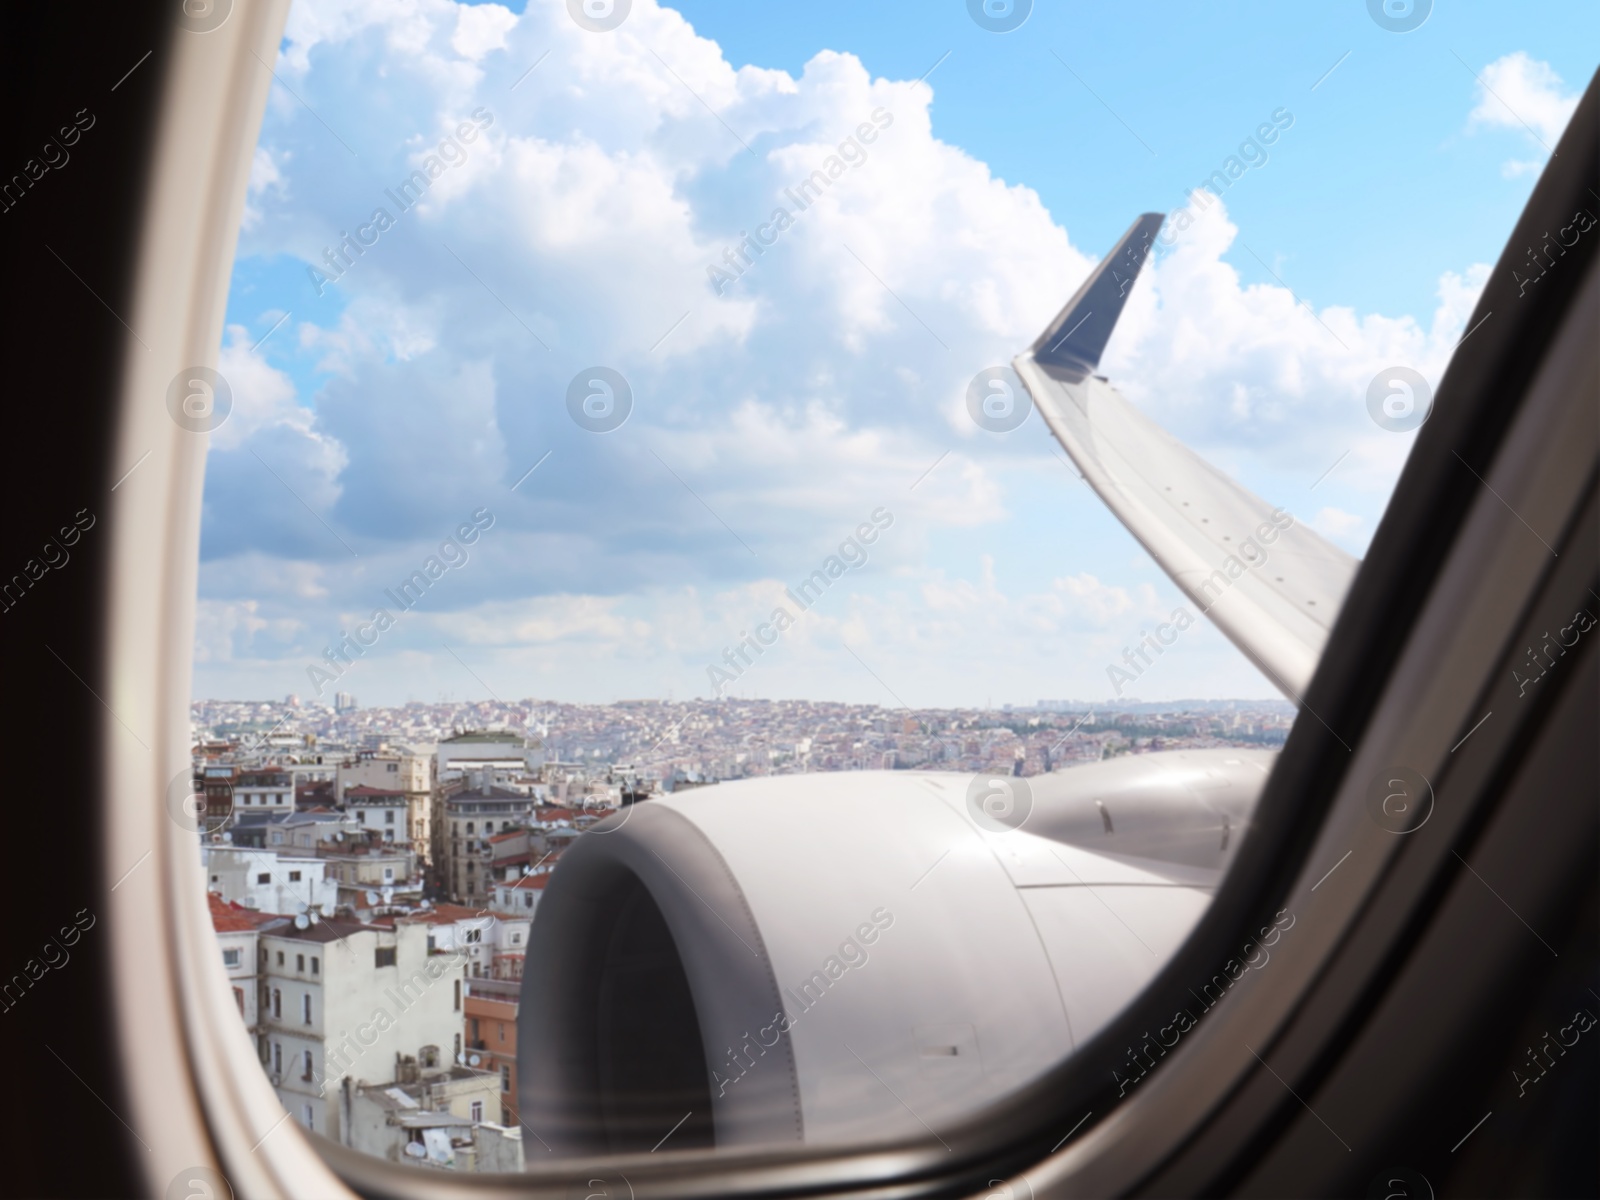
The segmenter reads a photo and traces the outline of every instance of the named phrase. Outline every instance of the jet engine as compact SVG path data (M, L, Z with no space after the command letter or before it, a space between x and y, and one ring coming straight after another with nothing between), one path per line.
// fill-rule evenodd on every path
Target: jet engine
M526 960L518 1029L520 1116L557 1155L601 1154L676 1148L925 1137L1036 1077L1085 1042L1139 991L1192 929L1242 837L1274 753L1221 748L1121 757L1029 778L900 771L792 775L721 783L632 804L591 828L561 857L536 910Z

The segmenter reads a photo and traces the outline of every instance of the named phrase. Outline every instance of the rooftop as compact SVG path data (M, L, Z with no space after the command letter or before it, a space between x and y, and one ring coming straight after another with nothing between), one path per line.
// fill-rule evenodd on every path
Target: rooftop
M224 900L216 892L208 892L207 897L214 930L219 933L240 932L251 932L264 925L282 918L278 914L264 913L244 907L234 902Z
M275 917L275 923L264 925L259 931L264 935L305 942L324 943L342 940L350 935L361 932L389 932L381 927L342 917L322 917L304 929L300 929L295 926L293 918L286 916Z

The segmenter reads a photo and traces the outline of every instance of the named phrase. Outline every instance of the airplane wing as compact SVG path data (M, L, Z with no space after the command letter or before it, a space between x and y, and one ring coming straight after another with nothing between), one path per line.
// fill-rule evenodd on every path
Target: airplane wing
M1092 487L1186 595L1290 698L1298 701L1310 679L1359 561L1217 470L1128 402L1095 369L1163 218L1155 213L1141 215L1031 348L1012 364L1051 430Z

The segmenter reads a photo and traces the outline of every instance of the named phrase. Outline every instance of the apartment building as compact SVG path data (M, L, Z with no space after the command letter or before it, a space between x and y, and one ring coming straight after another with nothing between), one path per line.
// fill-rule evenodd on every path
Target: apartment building
M485 908L493 886L491 835L531 823L535 802L528 796L506 788L490 786L454 792L443 798L435 828L436 851L435 862L440 870L442 886L455 901L475 908Z
M462 1052L464 959L454 954L429 954L427 927L402 918L387 924L365 924L344 918L308 920L275 922L260 929L258 957L261 979L258 1019L258 1049L284 1107L306 1128L341 1141L340 1098L344 1079L356 1086L398 1082L402 1077L426 1080L448 1070Z
M520 982L499 979L475 978L465 981L464 1006L466 1048L470 1063L474 1053L481 1059L474 1068L493 1077L497 1083L499 1108L498 1123L504 1126L515 1126L521 1123L517 1105L518 1088L517 1065L517 1017L521 987Z

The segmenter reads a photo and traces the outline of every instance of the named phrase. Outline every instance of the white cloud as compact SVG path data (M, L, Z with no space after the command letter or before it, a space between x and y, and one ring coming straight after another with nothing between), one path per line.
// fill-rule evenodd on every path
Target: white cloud
M1477 102L1469 115L1469 126L1518 131L1541 148L1544 156L1531 160L1510 159L1503 165L1502 174L1509 178L1542 170L1546 156L1553 152L1577 105L1579 94L1564 91L1562 79L1547 62L1531 58L1525 51L1515 51L1490 63L1480 72Z
M1058 513L1018 499L1048 470L1037 422L1006 437L978 430L964 412L966 382L1032 340L1093 265L1032 189L998 180L986 164L932 134L930 86L872 77L854 55L823 51L799 75L732 65L675 12L641 0L615 35L586 34L554 3L509 10L440 0L301 0L292 7L283 63L313 107L361 148L359 163L297 104L274 103L256 162L240 257L316 262L470 112L493 115L465 154L318 298L308 282L293 304L296 326L277 335L308 364L300 376L270 365L231 328L222 364L236 391L235 415L216 437L208 495L206 587L224 608L207 617L211 661L300 629L281 690L296 688L303 657L480 504L499 516L468 570L406 625L494 652L499 671L549 681L545 695L641 677L686 694L703 690L703 664L879 504L897 515L866 572L809 617L756 679L816 695L877 686L842 647L872 658L886 680L952 702L1002 675L1012 694L1102 694L1103 663L1170 610L1175 591L1123 566L1128 544L1100 512L1084 546L1059 537ZM1343 493L1312 524L1346 539L1372 525L1411 441L1367 420L1364 391L1382 367L1408 365L1436 383L1488 269L1442 276L1437 309L1423 320L1301 304L1279 283L1244 285L1235 267L1240 232L1216 199L1135 291L1103 369L1155 418L1231 469L1266 462L1312 479L1347 447ZM577 429L565 413L568 380L597 363L622 371L634 396L629 422L602 437ZM1216 638L1189 636L1190 668L1163 661L1173 689L1267 692ZM252 463L302 465L286 482L363 552L359 564ZM399 634L384 643L408 671L460 668ZM759 253L746 242L782 204L793 224ZM820 170L826 191L803 206L786 193ZM250 589L274 561L294 587ZM731 267L739 278L719 296L708 267ZM949 547L980 531L990 539L982 555ZM1052 569L1017 575L1043 554Z
M1320 307L1275 284L1244 285L1229 260L1240 237L1221 200L1209 196L1194 225L1176 237L1174 248L1147 267L1147 279L1133 293L1102 367L1128 397L1197 449L1220 463L1245 452L1306 473L1308 485L1338 452L1351 450L1351 462L1340 478L1376 498L1387 494L1413 439L1382 430L1366 419L1366 391L1375 375L1388 366L1410 367L1436 387L1490 269L1477 263L1462 274L1447 271L1438 282L1439 303L1426 326L1411 316L1359 315L1345 306Z
M262 215L261 204L266 193L272 191L279 202L286 197L286 180L278 160L268 146L258 145L253 154L251 170L247 186L247 195L242 222L242 229L253 229L259 222Z

